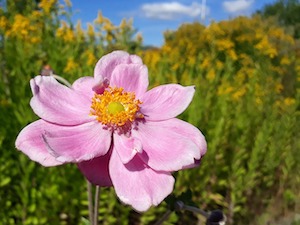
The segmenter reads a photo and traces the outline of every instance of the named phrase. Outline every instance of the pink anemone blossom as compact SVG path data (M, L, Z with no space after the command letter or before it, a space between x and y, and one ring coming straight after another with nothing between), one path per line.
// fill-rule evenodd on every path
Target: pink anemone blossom
M175 117L182 113L189 106L194 94L194 86L184 87L177 84L161 85L148 91L148 70L139 57L122 51L115 51L99 59L94 71L94 77L83 77L75 81L71 88L61 84L51 76L37 76L30 81L31 88L33 95L30 104L35 114L41 118L25 127L19 134L16 141L16 148L26 154L30 159L48 167L69 163L76 163L80 170L91 183L101 186L113 186L117 195L122 202L131 206L138 211L146 211L151 205L157 205L173 191L174 179L171 173L183 169L197 166L202 156L206 151L206 142L204 137L196 127Z

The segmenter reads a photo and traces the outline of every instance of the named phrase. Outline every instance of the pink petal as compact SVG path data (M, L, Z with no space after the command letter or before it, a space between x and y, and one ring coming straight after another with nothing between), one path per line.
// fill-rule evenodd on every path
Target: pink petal
M44 133L44 139L53 155L55 156L58 161L65 162L73 162L77 163L81 161L88 160L92 159L96 157L105 155L108 151L110 147L111 143L111 132L107 130L103 129L102 125L98 121L94 121L80 125L60 127L60 129L55 130L51 130Z
M127 137L124 135L120 135L116 133L115 132L113 137L114 141L114 148L117 152L123 164L124 163L125 164L132 160L135 155L142 152L142 145L141 141L136 138L131 137Z
M136 55L130 55L130 59L131 63L138 64L143 64L143 63L140 57Z
M87 161L83 161L77 164L80 170L83 174L92 184L97 185L104 187L112 186L112 184L109 173L108 167L110 156L110 155L109 151L106 155L95 158Z
M143 161L136 155L134 159L127 164L123 164L117 153L113 149L109 165L109 169L111 178L113 184L117 195L120 199L124 203L132 206L135 210L140 211L146 211L153 205L155 206L161 203L162 200L166 197L172 192L174 183L174 179L170 173L162 172L158 172L153 170L143 163Z
M155 122L151 121L147 121L144 123L139 123L137 131L133 130L132 132L132 136L137 137L141 140L143 147L143 152L141 156L145 163L155 170L162 171L177 171L195 164L195 160L199 160L201 158L201 154L205 152L206 147L206 143L203 136L198 129L187 123L177 119L171 119L164 121L159 121Z
M172 125L171 123L172 128L171 128L174 132L179 134L189 139L190 139L196 144L200 151L201 156L202 156L206 153L207 149L207 144L204 136L198 128L189 123L179 119L175 118L173 119L172 120Z
M38 76L30 81L33 94L30 104L36 114L43 119L50 122L63 125L74 125L81 124L93 120L93 117L89 116L90 112L91 100L85 96L77 92L72 89L65 86L56 81L53 77L49 76Z
M146 66L138 64L123 64L116 66L116 67L112 74L110 85L110 86L115 87L123 87L125 91L130 92L134 92L136 96L137 100L138 99L143 95L144 95L147 90L149 82L148 79L148 71Z
M86 76L87 77L82 77L78 79L73 83L72 87L75 91L81 95L83 95L87 97L87 99L91 100L94 97L95 93L92 89L96 84L96 80L92 77Z
M141 106L141 113L144 114L147 120L155 121L164 120L176 117L180 114L187 108L191 101L193 97L195 91L194 86L183 87L183 86L176 84L170 84L166 85L162 85L154 88L145 93L141 100L143 103Z
M44 166L48 167L51 166L55 166L63 164L62 162L56 160L55 157L50 154L44 141L42 135L45 131L45 130L52 129L57 129L59 126L48 123L42 120L38 120L30 124L23 129L21 131L17 137L15 144L17 149L21 151L25 154L32 160L37 162Z
M196 144L200 151L201 157L199 158L195 158L194 163L189 165L184 166L184 169L191 168L195 167L200 165L200 161L203 155L206 153L207 149L207 144L204 136L200 131L199 129L192 125L182 120L174 118L173 120L172 118L172 123L174 132L175 132L182 135L183 136L190 139Z
M127 52L123 51L113 51L113 52L102 57L97 63L95 67L94 73L94 77L97 78L101 76L110 80L113 71L117 65L124 64L132 64L130 63L138 64L142 65L142 60L137 56L133 55L129 55Z

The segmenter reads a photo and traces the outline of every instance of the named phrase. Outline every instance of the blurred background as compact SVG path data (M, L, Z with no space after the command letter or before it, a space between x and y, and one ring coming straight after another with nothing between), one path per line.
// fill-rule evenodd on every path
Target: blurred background
M54 168L44 168L16 150L14 144L16 136L23 127L37 119L29 105L31 93L28 81L42 71L45 76L50 69L71 82L81 76L93 75L94 65L101 56L118 48L139 55L148 67L151 87L167 83L177 83L196 86L196 93L190 107L179 117L198 127L205 134L208 144L208 150L199 168L181 171L174 174L176 181L174 195L179 196L191 190L190 204L205 210L222 209L226 215L230 224L300 224L300 134L299 130L300 34L300 2L296 0L263 1L245 0L222 1L210 0L200 2L184 1L159 1L155 3L148 1L88 1L71 1L43 0L0 0L0 212L0 224L15 224L34 225L45 224L62 225L87 224L84 218L88 218L86 184L76 165L65 165ZM112 188L101 188L99 215L100 224L153 224L166 212L168 205L164 203L140 215L118 201ZM176 212L163 224L202 224L203 217L187 212Z

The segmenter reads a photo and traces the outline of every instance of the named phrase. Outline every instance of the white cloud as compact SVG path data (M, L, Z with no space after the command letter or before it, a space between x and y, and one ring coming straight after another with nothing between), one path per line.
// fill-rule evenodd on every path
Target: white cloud
M224 9L228 12L233 14L237 14L243 12L244 12L251 7L251 5L255 2L252 0L233 0L231 1L224 1L223 4Z
M199 3L195 2L194 2L190 5L185 5L181 3L177 2L172 2L149 3L144 4L141 6L141 10L144 16L150 18L165 20L172 20L177 19L183 17L188 17L193 18L200 17L202 9L201 5ZM205 13L206 14L208 14L209 10L206 6Z

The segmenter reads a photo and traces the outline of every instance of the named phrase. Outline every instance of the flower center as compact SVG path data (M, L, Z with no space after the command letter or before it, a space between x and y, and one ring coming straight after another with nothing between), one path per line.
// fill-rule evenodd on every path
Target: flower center
M114 88L110 87L101 94L95 94L92 100L91 111L91 115L97 116L97 120L101 123L110 127L116 128L121 127L125 125L130 125L135 119L145 117L139 112L141 101L135 99L135 94L131 92L125 92L123 88Z
M119 102L110 102L107 107L108 114L109 113L115 115L120 112L125 111L125 109L123 105Z

